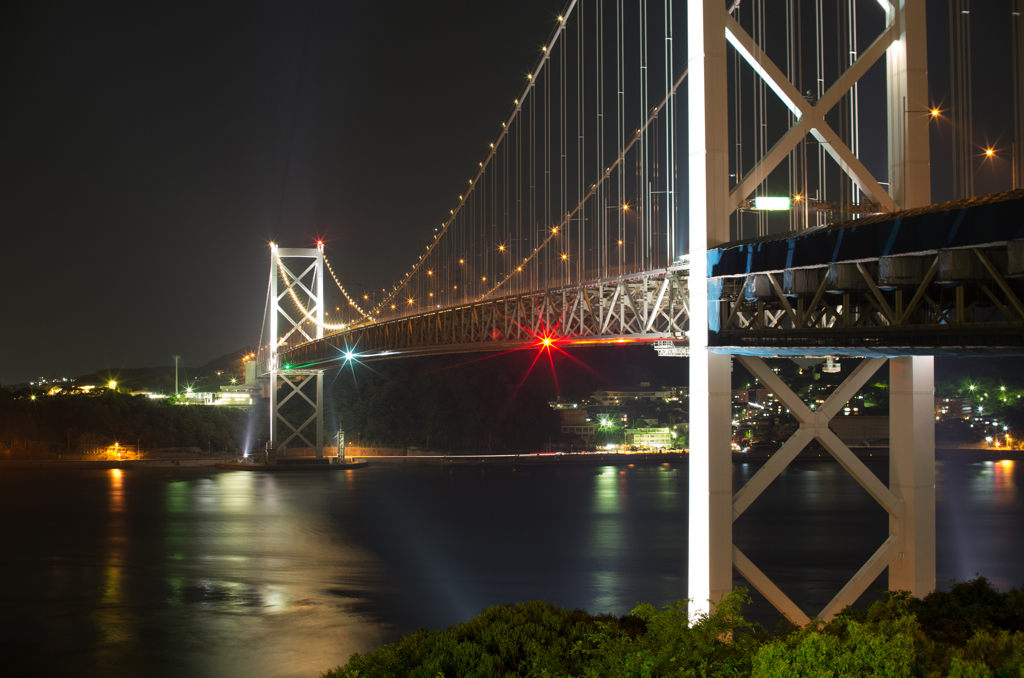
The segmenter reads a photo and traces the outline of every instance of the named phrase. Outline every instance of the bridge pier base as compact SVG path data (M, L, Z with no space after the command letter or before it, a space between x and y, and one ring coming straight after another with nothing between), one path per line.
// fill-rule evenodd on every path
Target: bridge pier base
M890 489L902 505L902 520L890 516L890 533L900 534L899 548L889 567L889 590L908 590L916 597L923 597L935 589L936 579L935 546L935 446L934 357L927 356L890 359Z

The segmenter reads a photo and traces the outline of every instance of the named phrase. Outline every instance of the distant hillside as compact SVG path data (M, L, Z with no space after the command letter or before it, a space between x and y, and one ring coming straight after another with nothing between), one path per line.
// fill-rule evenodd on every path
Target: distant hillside
M75 378L75 383L79 385L105 385L112 381L116 381L119 389L142 390L166 393L174 393L174 364L167 366L136 368L125 367L104 369ZM190 387L205 390L216 390L221 385L230 383L231 377L240 380L244 379L244 368L243 357L252 352L251 348L245 347L216 358L198 368L179 366L179 389Z

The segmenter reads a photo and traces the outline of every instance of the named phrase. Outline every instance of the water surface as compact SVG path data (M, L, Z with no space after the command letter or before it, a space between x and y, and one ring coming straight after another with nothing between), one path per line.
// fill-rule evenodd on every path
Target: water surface
M381 467L322 474L263 474L197 469L81 471L6 470L0 476L0 520L4 521L0 557L0 653L4 665L25 674L95 676L315 676L347 658L419 627L441 628L470 618L489 605L541 598L564 606L624 614L638 601L664 605L686 597L686 465L669 464L628 467L467 468ZM887 516L836 463L808 462L792 465L735 524L734 542L811 615L822 608L886 537ZM939 581L985 574L1003 589L1024 584L1022 462L945 463L938 472ZM756 597L750 615L769 624L776 618L769 605ZM737 487L756 471L757 464L734 466ZM886 462L869 464L885 480ZM885 587L884 576L870 588Z

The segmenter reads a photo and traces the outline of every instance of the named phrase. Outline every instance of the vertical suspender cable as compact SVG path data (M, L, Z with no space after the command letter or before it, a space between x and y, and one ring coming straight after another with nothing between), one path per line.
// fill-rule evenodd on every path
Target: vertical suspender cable
M1024 186L1024 124L1024 0L1013 0L1011 19L1013 59L1014 119L1013 174L1013 188Z
M666 122L665 145L666 153L662 170L665 177L665 215L664 220L666 232L666 267L673 263L675 251L675 231L676 227L675 210L675 134L674 125L675 99L673 91L674 71L673 65L672 18L672 0L664 0L665 39L664 49L665 57L664 80L666 102L665 107L665 118Z
M640 193L643 197L638 200L638 218L639 222L638 235L639 260L638 265L641 269L646 268L648 211L647 193L648 181L647 172L648 150L648 134L645 128L641 133L641 139L639 151L639 184ZM640 22L639 26L640 46L640 120L645 120L647 113L647 43L646 0L639 1Z
M575 204L580 204L585 191L584 187L585 177L585 87L584 80L585 48L584 12L585 4L581 4L578 14L577 71L577 94L576 111L577 115L576 156L576 197ZM580 210L578 223L577 250L576 256L572 258L570 270L576 267L576 281L580 276L580 270L585 254L585 218L586 210L584 205Z
M624 37L625 33L623 0L616 0L616 22L617 38L616 51L617 102L616 119L617 143L617 157L621 157L625 143L625 99L624 88L625 66L625 52ZM618 198L616 208L618 234L616 247L617 251L618 268L615 275L619 276L623 274L624 261L626 245L624 224L626 199L625 188L625 172L620 167L617 180Z

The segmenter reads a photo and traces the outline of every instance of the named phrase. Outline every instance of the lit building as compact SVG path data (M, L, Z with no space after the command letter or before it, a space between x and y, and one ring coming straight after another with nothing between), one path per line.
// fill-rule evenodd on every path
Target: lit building
M637 428L625 430L625 445L630 446L660 448L667 448L672 446L672 436L669 427L658 427L656 428Z
M669 400L672 396L672 391L667 389L656 389L649 387L638 387L640 388L617 390L596 390L591 398L596 404L604 406L612 406L624 404L631 402L655 402Z

